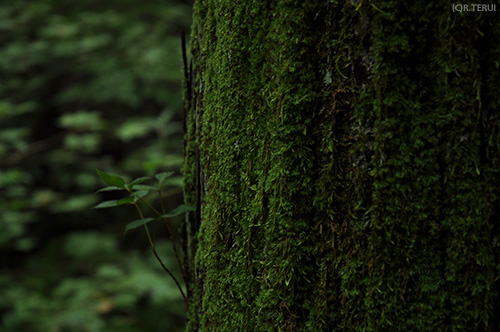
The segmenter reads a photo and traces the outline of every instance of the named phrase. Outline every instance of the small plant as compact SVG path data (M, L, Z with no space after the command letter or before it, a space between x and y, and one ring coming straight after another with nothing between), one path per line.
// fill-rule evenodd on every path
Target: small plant
M158 254L156 250L154 239L151 235L148 226L150 222L163 220L166 224L172 247L185 284L186 282L186 275L176 246L171 227L168 219L190 211L194 211L193 207L182 204L171 211L167 213L165 207L162 197L162 188L165 184L165 180L173 174L173 172L165 172L159 173L154 176L158 184L155 186L142 183L152 179L151 177L141 177L134 180L127 184L123 178L100 171L96 170L99 176L108 186L98 190L98 192L111 191L127 191L130 195L122 199L105 201L98 204L93 208L107 208L130 204L135 206L138 212L140 219L131 222L127 224L124 231L124 235L129 231L143 226L145 230L150 245L154 255L162 267L174 281L182 295L185 303L186 312L188 308L188 300L180 284L177 279L165 265ZM159 195L159 199L161 203L161 212L143 198L151 191L157 191ZM145 218L138 202L142 202L154 212L157 216Z

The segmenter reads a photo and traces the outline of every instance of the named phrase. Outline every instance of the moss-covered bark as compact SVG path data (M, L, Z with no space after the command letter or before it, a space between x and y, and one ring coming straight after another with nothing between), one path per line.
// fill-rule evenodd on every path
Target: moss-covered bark
M500 113L497 92L500 86L500 27L495 12L454 13L449 2L272 0L268 1L196 0L191 41L193 62L187 93L188 123L185 172L187 201L197 206L197 212L188 219L191 269L189 331L277 331L390 330L415 331L500 329L493 313L499 313L500 201Z

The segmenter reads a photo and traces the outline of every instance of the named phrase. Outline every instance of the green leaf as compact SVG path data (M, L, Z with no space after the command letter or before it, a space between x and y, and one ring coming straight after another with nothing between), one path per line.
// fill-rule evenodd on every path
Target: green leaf
M126 204L134 201L135 200L133 196L128 196L130 197L126 197L118 201L117 204L120 205Z
M146 196L149 192L149 190L140 190L133 193L134 197L135 195L134 200L136 200L139 198L142 198Z
M155 177L159 182L161 185L163 182L163 181L174 174L175 173L171 171L169 172L164 172L156 174Z
M144 218L146 219L142 219L136 220L127 224L125 229L124 234L125 235L127 231L134 229L147 224L148 223L156 219L154 218Z
M118 190L122 190L124 189L116 186L110 186L102 188L97 191L98 193L100 192L111 191Z
M106 208L113 207L121 205L120 203L119 205L117 200L108 200L110 201L106 201L102 202L92 208L98 209L96 208Z
M133 188L136 190L158 190L158 188L154 186L148 185L144 185L138 184L140 185L135 185Z
M111 200L102 202L92 208L106 208L118 206L126 204L133 202L135 198L133 196L129 196L119 200Z
M194 207L183 204L182 204L168 213L161 216L163 218L165 218L174 217L187 212L195 211Z
M120 177L109 174L106 173L99 170L96 170L98 175L104 180L104 182L111 186L116 186L122 188L124 188L125 184L125 180Z
M141 183L150 179L152 178L150 177L140 177L132 181L129 185L131 186Z

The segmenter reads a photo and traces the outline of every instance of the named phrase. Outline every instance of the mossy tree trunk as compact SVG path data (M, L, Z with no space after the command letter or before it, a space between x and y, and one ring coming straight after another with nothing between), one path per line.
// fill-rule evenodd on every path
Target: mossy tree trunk
M188 218L188 256L191 277L188 331L310 331L373 330L377 331L498 330L499 299L500 209L500 115L498 91L500 87L500 23L497 12L454 12L449 1L364 1L274 0L270 1L198 0L195 4L192 37L192 66L186 89L188 127L185 170L187 202L197 206L197 212Z

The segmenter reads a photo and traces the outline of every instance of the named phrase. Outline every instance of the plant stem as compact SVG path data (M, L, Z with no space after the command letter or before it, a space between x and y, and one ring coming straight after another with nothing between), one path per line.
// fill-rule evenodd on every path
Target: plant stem
M144 225L149 242L153 250L155 250L155 245L153 239L152 239L148 228L146 224ZM138 210L139 216L140 214L141 219L144 219L143 213L142 212L137 204L133 204L136 208Z
M162 214L148 202L143 198L139 198L143 202L150 208L160 217L165 221L167 229L174 253L175 256L181 272L184 283L187 285L187 281L182 262L178 253L177 246L176 248L175 241L170 224L166 218L162 217ZM165 214L165 210L162 198L161 191L160 189L159 191L159 198L161 202L162 208L163 213Z
M174 281L180 291L185 303L186 311L187 313L188 309L188 302L184 292L181 286L174 275L172 273L164 264L160 257L159 256L156 250L154 242L151 237L150 234L149 230L146 224L144 225L146 232L147 236L152 249L153 253L158 261L162 267L170 276ZM134 204L136 207L141 218L142 219L144 219L143 213L137 204Z

